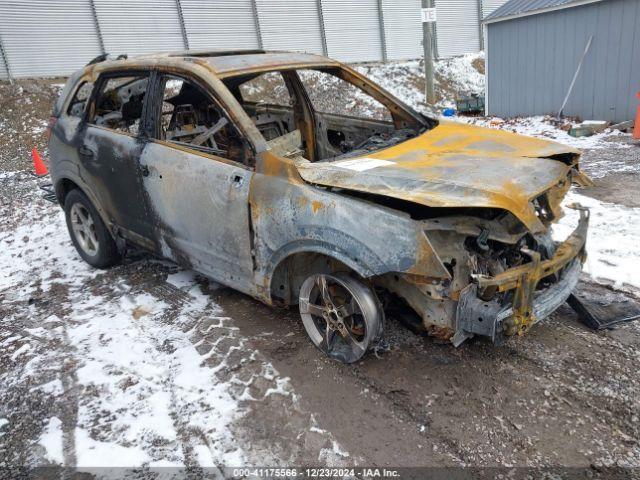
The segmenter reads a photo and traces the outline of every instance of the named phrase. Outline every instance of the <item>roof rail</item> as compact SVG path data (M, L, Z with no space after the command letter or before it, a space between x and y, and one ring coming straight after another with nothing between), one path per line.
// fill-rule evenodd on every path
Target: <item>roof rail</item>
M248 50L189 50L170 54L169 56L178 57L210 57L229 56L238 55L261 54L266 53L266 51L262 49L252 49Z
M98 56L91 60L86 66L87 66L103 62L107 60L112 59L110 54L109 53L105 53ZM116 60L125 60L128 58L128 54L122 54L118 56L117 55Z
M87 66L103 62L107 59L109 55L108 53L104 53L94 58L89 62L85 65Z

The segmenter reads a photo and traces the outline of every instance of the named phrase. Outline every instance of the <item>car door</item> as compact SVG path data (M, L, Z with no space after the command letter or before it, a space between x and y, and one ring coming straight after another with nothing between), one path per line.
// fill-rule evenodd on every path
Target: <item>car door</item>
M135 73L104 74L99 80L91 102L92 106L76 147L81 166L81 174L86 183L92 187L102 207L121 235L144 246L152 248L152 233L148 219L146 204L143 194L139 165L139 159L145 147L144 130L142 122L150 76L149 72Z
M251 253L251 231L249 221L249 191L253 170L249 165L249 149L223 109L206 90L191 80L171 75L161 75L156 84L152 117L153 134L140 160L144 172L143 183L144 191L154 223L156 237L163 255L185 265L189 266L225 284L248 293L253 291L253 263Z

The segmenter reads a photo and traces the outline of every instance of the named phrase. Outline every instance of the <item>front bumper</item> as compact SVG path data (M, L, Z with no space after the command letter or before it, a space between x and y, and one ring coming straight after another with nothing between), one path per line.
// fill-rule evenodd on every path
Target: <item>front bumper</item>
M586 258L585 247L589 221L589 210L579 205L573 205L569 207L580 211L580 219L577 227L565 241L558 246L553 258L542 261L538 252L523 250L531 258L531 262L511 269L493 277L483 276L476 276L473 283L462 290L457 308L457 325L453 343L458 345L471 336L478 335L488 336L495 342L499 342L503 337L527 332L534 324L548 316L567 300L578 281L582 264ZM499 292L512 291L512 301L508 306L495 301L484 301L477 297L478 288L494 287ZM555 281L545 289L536 290L540 280L552 276L556 277Z

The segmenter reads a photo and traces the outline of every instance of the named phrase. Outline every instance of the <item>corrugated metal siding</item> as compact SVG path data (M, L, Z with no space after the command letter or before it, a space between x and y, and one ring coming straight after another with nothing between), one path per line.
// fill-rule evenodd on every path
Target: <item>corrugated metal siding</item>
M257 0L257 5L264 48L270 50L290 50L323 54L322 36L317 4L317 0L297 0L293 3L289 0Z
M423 35L421 17L421 0L383 0L383 12L388 59L393 60L399 60L419 58L423 56L423 50L422 43Z
M1 0L0 5L0 33L13 77L66 75L86 64L89 60L100 54L100 50L90 6L87 1L59 1L33 0L27 1Z
M164 51L184 50L184 44L178 18L177 6L175 0L94 0L97 15L104 41L105 49L108 53L115 54L126 53L131 55Z
M251 0L181 0L182 7L189 44L191 49L252 49L259 48L259 43Z
M382 47L377 0L322 0L328 51L329 56L342 61L382 61Z
M640 3L636 0L611 0L549 13L535 15L488 25L488 114L508 117L522 115L555 114L559 110L590 35L594 34L594 39L564 113L586 119L622 121L634 118L637 101L634 94L640 90L640 62L636 61L640 46Z
M16 77L66 75L102 52L100 46L90 0L0 0L0 35L4 35L4 41L11 70ZM253 49L261 46L254 13L258 10L262 46L267 49L283 49L322 53L323 45L317 0L256 0L255 8L252 0L181 0L185 29L191 49ZM176 0L93 0L106 52L113 54L127 53L132 55L160 51L182 50L185 46ZM384 59L378 0L322 0L328 55L347 62L378 61ZM440 56L447 57L478 51L479 46L477 0L437 0L439 19L437 35ZM419 12L422 0L381 0L387 56L391 60L422 57L422 28ZM6 69L0 65L0 76L7 77ZM489 4L501 0L483 0Z
M484 20L487 16L491 14L507 2L509 0L482 0L482 16Z
M441 59L480 51L480 34L478 4L477 0L436 0L437 20L436 28L437 34L438 55Z

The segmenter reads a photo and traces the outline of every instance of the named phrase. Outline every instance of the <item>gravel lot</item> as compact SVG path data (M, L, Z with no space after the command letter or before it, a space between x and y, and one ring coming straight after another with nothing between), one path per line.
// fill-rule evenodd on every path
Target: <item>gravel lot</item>
M256 464L278 465L307 464L399 466L577 467L597 477L602 466L640 468L640 382L637 373L640 356L640 321L596 334L583 326L566 306L526 335L498 348L482 340L471 340L458 349L412 333L393 317L388 320L389 353L347 367L325 359L310 344L295 310L276 310L175 266L140 254L107 271L94 271L82 263L69 241L61 209L39 198L38 181L28 173L32 146L46 153L42 135L59 81L22 82L18 88L0 84L0 266L0 447L0 477L16 478L20 466L142 466L140 474L155 466L185 465L195 479L204 475L202 467ZM584 152L584 169L598 179L598 186L580 194L631 208L640 207L639 181L640 149L628 136L616 136L604 147ZM579 288L584 298L605 312L623 314L639 307L637 287L604 281L597 284L585 274Z

